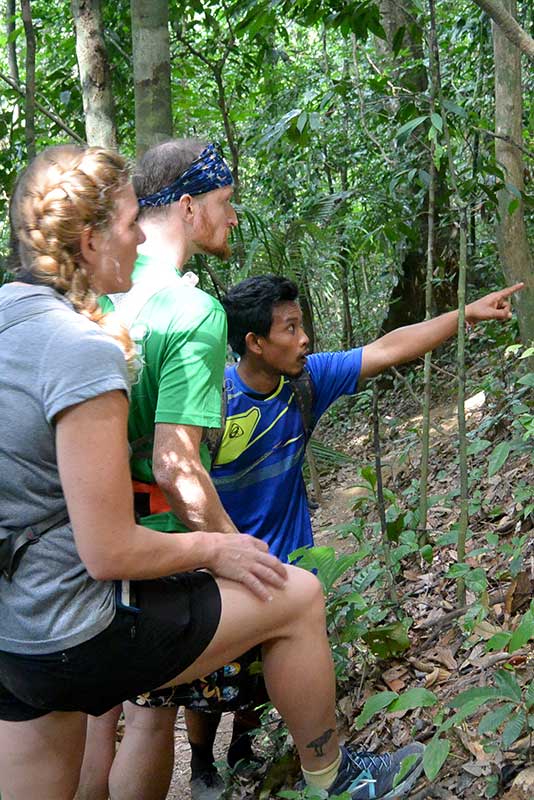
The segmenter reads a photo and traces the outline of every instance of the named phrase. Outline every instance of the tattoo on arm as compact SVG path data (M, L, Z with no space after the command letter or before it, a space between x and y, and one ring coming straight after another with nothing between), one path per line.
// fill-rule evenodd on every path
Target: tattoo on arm
M306 747L310 749L314 749L316 757L320 757L324 755L324 746L328 743L335 731L334 729L327 729L317 738L308 743Z

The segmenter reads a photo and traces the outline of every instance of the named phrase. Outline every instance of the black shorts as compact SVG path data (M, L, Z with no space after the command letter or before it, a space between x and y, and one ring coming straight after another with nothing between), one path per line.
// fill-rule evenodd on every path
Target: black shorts
M212 576L205 572L192 572L157 580L132 582L139 611L118 606L113 620L106 630L86 642L71 648L49 654L29 655L0 652L0 719L14 721L30 720L54 711L80 711L98 716L126 699L161 686L190 666L209 644L218 628L221 611L221 600L218 587Z

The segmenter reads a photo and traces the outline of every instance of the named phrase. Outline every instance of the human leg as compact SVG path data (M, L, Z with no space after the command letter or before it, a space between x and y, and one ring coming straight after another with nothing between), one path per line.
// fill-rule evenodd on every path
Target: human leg
M264 676L269 696L284 718L293 736L304 766L319 769L334 760L338 753L338 742L335 727L335 685L332 661L326 632L322 589L316 578L304 570L288 567L290 578L283 589L272 591L273 599L268 603L260 600L238 583L224 580L218 581L222 600L222 613L218 629L213 639L201 656L171 683L189 682L200 675L208 673L237 655L263 641ZM310 703L309 697L315 698L315 703Z
M214 765L214 758L213 747L221 715L217 713L206 713L191 709L185 709L184 713L188 737L191 748L191 792L192 800L217 800L222 794L224 790L224 784Z
M53 712L32 720L20 722L0 721L0 793L3 800L27 800L38 796L40 800L72 800L75 793L82 761L87 715L75 712Z
M125 723L124 735L117 752L109 777L109 792L111 800L165 800L172 776L174 761L174 727L177 711L176 707L145 708L126 701L124 705Z
M307 783L320 787L327 777L326 789L332 794L348 791L353 800L369 800L373 798L388 800L405 796L422 770L423 745L416 743L391 754L358 753L346 748L340 749L335 720L335 684L333 666L326 633L322 590L314 576L296 568L289 568L287 582L284 589L272 591L272 600L267 604L257 599L235 582L218 581L222 600L222 613L218 629L211 643L195 662L169 683L188 682L215 669L241 651L263 642L264 677L269 696L282 715L295 741ZM403 765L407 767L402 780L395 786Z
M108 800L109 793L108 786L110 771L115 757L117 724L123 705L119 705L99 717L88 715L87 722L87 732L79 785L76 793L75 800Z
M255 709L251 709L247 711L236 711L234 716L231 742L229 748L227 758L228 764L232 769L240 761L248 762L253 761L255 757L252 749L251 732L259 728L261 724L261 717L259 712Z

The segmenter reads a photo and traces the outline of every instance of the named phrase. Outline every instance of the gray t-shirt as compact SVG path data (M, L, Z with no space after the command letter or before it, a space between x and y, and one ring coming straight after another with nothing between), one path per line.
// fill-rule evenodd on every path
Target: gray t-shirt
M0 288L0 326L36 311L43 312L12 326L0 333L0 525L9 528L22 528L48 518L66 508L57 467L54 418L62 410L111 390L128 390L127 368L121 348L94 323L76 312L68 301L49 287L10 284ZM38 542L28 547L11 582L0 576L0 650L22 653L49 653L79 644L104 630L112 621L115 611L113 582L92 580L80 559L70 525L65 524L44 534Z

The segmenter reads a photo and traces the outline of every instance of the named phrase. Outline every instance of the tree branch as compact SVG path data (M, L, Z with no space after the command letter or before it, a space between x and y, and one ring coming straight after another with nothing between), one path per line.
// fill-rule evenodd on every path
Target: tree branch
M501 135L487 129L478 127L474 127L474 130L482 133L490 137L499 139L504 141L510 144L522 152L523 154L532 159L534 159L534 152L531 151L525 148L514 140L508 135Z
M534 62L534 39L525 31L508 11L496 0L473 0L482 10L486 12L501 29L505 36L525 54L530 60Z
M82 145L86 145L86 141L82 138L65 123L61 118L37 101L35 101L35 107L52 121L73 139ZM0 80L4 81L14 89L19 94L24 97L25 95L25 88L21 86L4 73L0 71Z

